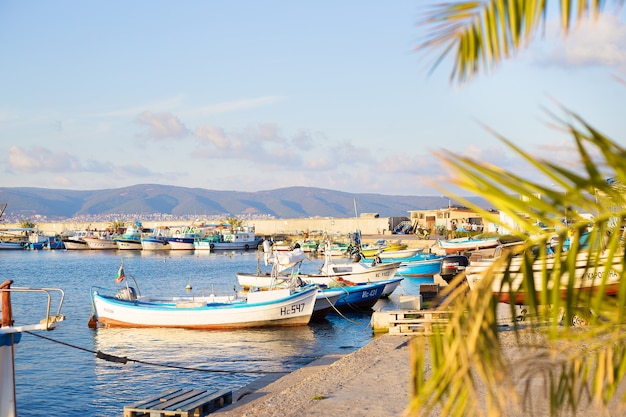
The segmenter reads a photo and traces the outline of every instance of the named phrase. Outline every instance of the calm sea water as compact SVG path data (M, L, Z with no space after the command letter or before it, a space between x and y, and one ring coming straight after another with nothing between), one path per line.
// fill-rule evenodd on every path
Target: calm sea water
M270 372L293 371L326 354L351 352L365 345L374 337L369 323L370 313L349 313L347 319L332 313L323 321L299 327L227 331L199 331L171 329L90 329L87 324L91 313L90 289L93 285L115 288L115 276L123 257L127 277L134 276L143 294L182 295L190 293L184 287L191 285L194 294L232 292L237 284L235 273L239 271L254 272L259 266L257 252L200 253L188 252L149 253L138 251L0 251L0 280L14 279L13 287L57 287L66 291L62 312L67 318L55 331L25 333L16 349L15 365L18 414L22 416L122 416L124 406L172 387L207 389L237 389ZM40 295L12 295L13 313L17 325L36 322L45 317L45 299ZM393 308L399 294L418 294L420 284L430 280L405 280L388 300L381 300L374 309ZM128 364L112 363L96 358L95 351L128 358ZM313 272L321 263L321 259L304 263Z

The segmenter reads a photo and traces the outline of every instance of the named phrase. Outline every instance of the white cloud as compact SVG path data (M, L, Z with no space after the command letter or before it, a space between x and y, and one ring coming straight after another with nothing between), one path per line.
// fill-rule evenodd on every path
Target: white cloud
M175 116L170 113L153 113L149 111L145 111L137 116L136 123L148 127L148 132L142 136L155 139L162 139L183 138L189 136L190 134L189 130Z
M228 138L227 138L223 129L210 125L204 125L196 128L196 132L195 133L196 137L208 142L218 148L223 149L227 148L229 143Z
M608 14L601 14L597 21L587 18L581 22L579 27L574 28L564 39L560 40L548 54L548 55L539 60L553 65L567 67L579 67L602 66L617 68L621 70L626 69L626 25L614 15Z
M64 172L79 171L83 170L77 158L65 152L54 152L48 149L38 146L32 147L29 152L17 146L11 146L8 150L7 161L10 169L17 172Z

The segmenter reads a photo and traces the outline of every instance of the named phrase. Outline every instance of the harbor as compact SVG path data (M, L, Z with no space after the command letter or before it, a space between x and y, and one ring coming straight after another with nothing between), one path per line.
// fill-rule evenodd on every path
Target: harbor
M2 256L5 277L11 277L17 287L59 287L65 290L64 314L67 319L54 331L41 334L25 334L16 350L15 366L18 415L60 415L70 413L86 416L121 416L125 406L158 394L171 388L229 390L233 392L233 405L237 404L240 391L252 383L289 374L329 355L341 357L361 349L376 338L370 325L371 311L327 315L325 320L304 326L242 330L194 331L179 329L122 329L110 328L90 329L87 325L91 311L89 289L93 286L115 286L115 276L123 256L127 279L132 275L137 279L143 292L188 294L189 285L193 294L228 292L236 285L235 272L257 270L259 260L257 251L182 253L174 251L167 254L142 251L60 251L3 251ZM394 308L400 295L417 294L420 284L429 280L406 280L388 299L380 300L373 310ZM22 303L14 302L14 315L18 322L40 320L38 313ZM126 358L126 364L101 360L106 355L117 358Z

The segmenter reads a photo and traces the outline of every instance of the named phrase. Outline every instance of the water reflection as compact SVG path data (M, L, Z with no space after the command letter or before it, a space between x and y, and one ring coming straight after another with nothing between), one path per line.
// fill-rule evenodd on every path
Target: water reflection
M198 388L233 389L242 386L267 373L290 372L317 358L316 339L313 330L307 326L284 328L270 328L245 330L203 331L180 329L143 329L101 328L93 332L94 349L119 358L129 358L126 364L94 359L95 388L98 405L104 409L111 409L116 406L113 393L123 392L125 397L133 401L148 392L158 392L173 386L182 386Z

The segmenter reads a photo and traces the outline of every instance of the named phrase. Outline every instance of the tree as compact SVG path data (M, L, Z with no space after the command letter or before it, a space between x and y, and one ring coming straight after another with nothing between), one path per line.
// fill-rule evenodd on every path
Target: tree
M114 233L121 233L121 231L123 231L125 227L125 223L123 221L119 220L116 220L110 223L109 229Z
M558 124L570 134L577 147L581 163L581 169L570 169L534 158L501 136L505 144L545 176L545 184L557 184L559 190L525 179L513 172L444 151L438 155L455 173L453 184L482 197L517 221L524 243L511 251L506 251L480 276L475 289L468 291L462 284L466 276L460 275L446 290L440 308L452 310L450 323L431 337L428 346L421 338L412 344L414 393L406 415L426 415L436 410L442 415L506 415L509 404L529 401L516 378L542 376L552 415L568 412L575 413L583 404L591 402L602 408L612 399L626 372L626 340L621 331L626 311L626 280L621 279L617 295L609 297L602 291L587 293L574 289L576 261L581 257L586 260L587 273L604 283L608 274L594 272L606 267L623 279L626 269L623 242L624 221L626 217L626 169L623 165L626 151L575 114L563 109L569 121L558 120ZM476 73L490 70L529 40L546 17L547 1L517 0L493 0L489 1L463 1L436 6L428 15L433 34L420 48L443 50L436 65L448 54L456 55L451 78L463 83ZM525 324L515 323L512 328L517 346L524 347L524 341L532 340L534 348L524 363L525 375L515 370L501 345L503 334L498 331L495 290L506 292L511 299L522 297L527 312ZM574 15L576 21L600 13L606 1L563 1L560 8L562 30L568 32ZM558 243L555 256L547 260L552 237L528 218L530 210L533 218L557 231ZM454 199L472 208L491 221L498 223L499 218L455 194ZM572 215L571 207L596 214L593 220L577 217L563 225L561 218ZM512 263L521 258L523 279L515 282L510 273ZM533 268L543 273L543 286L534 287ZM589 247L578 243L590 227ZM561 250L569 235L573 243L567 252ZM588 324L581 328L569 325L582 322ZM426 355L431 356L427 367Z
M20 228L35 228L36 224L29 219L22 218L20 222Z
M229 225L229 228L232 234L234 231L242 227L244 222L236 217L228 217L225 221L225 223Z

